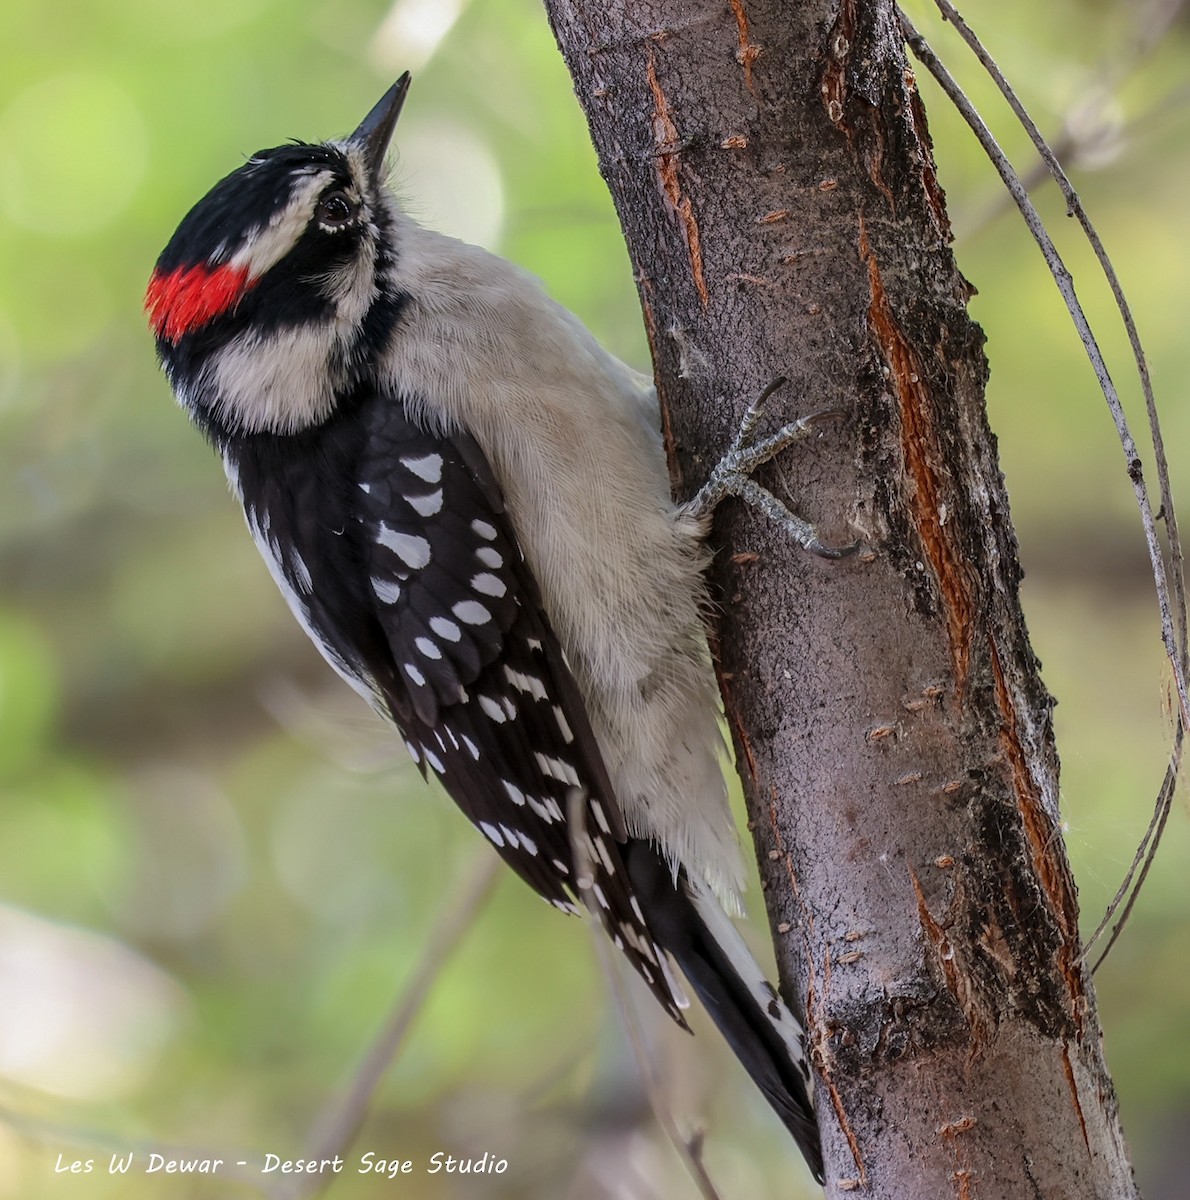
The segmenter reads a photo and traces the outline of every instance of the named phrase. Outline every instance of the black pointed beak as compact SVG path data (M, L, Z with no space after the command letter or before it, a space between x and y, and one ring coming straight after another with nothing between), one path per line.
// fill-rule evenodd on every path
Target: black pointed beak
M374 178L378 178L382 171L385 154L391 139L411 81L410 73L405 71L368 114L347 141L362 149L368 169Z

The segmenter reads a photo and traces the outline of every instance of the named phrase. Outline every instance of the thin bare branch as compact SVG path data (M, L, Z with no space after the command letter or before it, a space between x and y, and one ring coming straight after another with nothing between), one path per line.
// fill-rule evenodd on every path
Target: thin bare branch
M1186 709L1184 691L1187 668L1187 618L1184 562L1161 427L1147 360L1130 306L1106 249L1055 153L986 48L949 0L934 0L942 16L951 23L1000 90L1033 143L1042 162L1062 192L1068 211L1079 221L1108 282L1126 330L1145 402L1161 499L1157 520L1165 520L1176 625L1176 654L1171 654L1183 717ZM1086 958L1122 905L1120 918L1092 970L1097 970L1115 943L1130 914L1159 847L1182 764L1185 719L1176 721L1174 740L1166 775L1157 797L1152 818L1122 884L1082 950ZM1157 0L1130 46L1133 59L1138 62L1159 43L1184 5L1184 0ZM1164 623L1168 596L1162 595L1160 578L1154 573Z
M1153 815L1124 879L1099 924L1087 940L1083 950L1083 959L1087 957L1117 911L1120 915L1103 950L1092 966L1092 972L1097 971L1118 939L1129 918L1152 864L1171 810L1176 789L1184 742L1184 730L1180 722L1176 729L1173 751L1157 800Z
M1123 904L1124 909L1107 946L1091 968L1097 971L1116 941L1132 909L1156 853L1175 792L1183 751L1183 728L1178 721L1169 767L1155 803L1153 815L1125 876L1097 926L1085 943L1083 954L1086 958ZM1169 531L1171 563L1179 644L1185 649L1187 642L1184 570L1163 445L1145 359L1134 328L1131 314L1108 262L1107 274L1129 333L1149 413L1162 498L1161 513ZM1102 66L1099 105L1104 103L1160 44L1185 6L1185 0L1156 0L1136 23L1136 35L1126 43L1123 52ZM1024 177L1025 188L1031 193L1043 179L1054 177L1051 161L1061 162L1077 151L1079 143L1069 127L1046 156L1042 145L1038 165ZM994 62L978 42L966 22L947 6L943 11L977 53L1004 92L1006 87ZM1182 87L1161 98L1160 105L1163 112L1190 100L1190 88ZM1076 197L1065 195L1070 209L1086 225L1085 214ZM1152 113L1145 113L1134 121L1147 129L1152 126ZM1032 124L1023 109L1018 109L1014 96L1009 99L1028 129ZM1000 202L976 224L988 223L998 215ZM1036 145L1041 134L1029 129ZM1011 204L1011 197L1005 196L1002 204Z
M1182 664L1179 693L1184 707L1185 665L1187 642L1184 561L1172 497L1167 460L1148 362L1131 308L1113 264L1075 189L1055 153L995 61L963 17L948 0L934 0L940 12L955 28L997 86L1031 139L1044 165L1061 190L1069 213L1077 219L1084 232L1108 283L1127 333L1144 399L1150 428L1161 501L1157 518L1165 521L1169 545L1177 633L1176 642L1179 652L1174 667ZM1138 53L1148 49L1162 36L1182 6L1182 0L1163 0L1160 10L1161 21L1158 27L1136 41ZM1126 430L1120 430L1122 441Z
M487 849L466 861L459 886L428 936L422 958L382 1027L364 1055L345 1092L329 1101L312 1128L304 1157L311 1159L330 1159L347 1151L365 1118L375 1090L394 1061L409 1030L465 934L472 928L490 895L501 872L501 860ZM316 1173L287 1180L278 1194L288 1200L303 1200L320 1195L335 1177Z
M1173 779L1167 791L1171 797L1182 758L1182 731L1188 722L1184 567L1168 479L1168 470L1147 364L1132 315L1112 266L1073 189L1049 147L998 68L947 0L935 0L946 19L953 21L997 83L1062 188L1071 212L1077 215L1107 277L1128 332L1146 401L1162 500L1159 516L1155 518L1138 452L1112 378L1074 288L1073 281L1021 181L973 105L904 13L899 18L908 44L970 126L1001 177L1040 248L1081 339L1115 423L1144 530L1156 591L1164 647L1172 670L1178 702L1177 733L1169 767ZM1159 795L1150 829L1121 891L1125 891L1142 862L1136 888L1146 876L1165 822L1163 812L1169 805L1165 785ZM1164 558L1156 523L1160 516L1166 522L1176 600L1172 602ZM1175 606L1178 614L1176 632L1173 614ZM1100 928L1112 917L1113 907ZM1135 890L1126 911L1131 911Z
M654 1116L686 1167L704 1200L722 1200L702 1161L701 1154L701 1132L687 1138L682 1134L665 1096L650 1056L626 986L602 930L598 910L590 887L583 888L582 879L593 878L590 840L586 835L586 806L582 794L576 790L571 795L568 807L569 832L580 893L591 916L598 959L639 1069Z

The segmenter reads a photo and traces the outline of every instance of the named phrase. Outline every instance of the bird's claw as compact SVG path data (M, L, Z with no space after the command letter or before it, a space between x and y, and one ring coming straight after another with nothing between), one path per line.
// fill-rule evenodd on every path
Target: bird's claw
M834 560L851 555L860 547L858 541L844 547L835 547L822 542L814 526L793 514L778 498L751 478L754 471L813 430L816 425L827 420L842 420L847 414L841 410L827 409L810 414L784 426L773 434L758 438L757 429L767 401L788 380L778 376L764 390L746 412L729 449L712 471L707 481L687 507L696 519L706 519L728 495L733 495L761 511L782 526L799 545L817 556Z

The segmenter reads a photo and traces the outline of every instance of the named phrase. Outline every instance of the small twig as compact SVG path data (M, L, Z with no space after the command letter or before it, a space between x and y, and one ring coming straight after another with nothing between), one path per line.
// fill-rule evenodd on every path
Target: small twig
M948 0L934 0L944 19L951 23L995 83L1032 140L1045 168L1057 183L1067 203L1068 212L1078 219L1108 282L1127 333L1146 406L1161 500L1157 518L1166 524L1176 630L1166 628L1168 595L1162 593L1162 581L1154 569L1168 654L1173 667L1183 720L1176 721L1174 744L1166 776L1155 803L1153 817L1121 885L1100 922L1083 947L1084 960L1133 887L1109 942L1092 968L1097 970L1114 944L1128 918L1157 851L1176 787L1182 759L1187 665L1187 620L1184 563L1160 423L1147 360L1132 311L1108 254L1060 162L993 58L961 15ZM1163 0L1156 13L1157 20L1143 29L1131 48L1138 59L1158 43L1183 6L1183 0ZM1142 512L1149 512L1147 498Z
M1171 810L1176 789L1184 742L1184 729L1179 722L1176 730L1171 760L1159 792L1153 815L1124 879L1099 924L1084 945L1082 956L1085 960L1116 912L1120 911L1119 919L1113 927L1108 942L1092 966L1092 972L1097 971L1115 944L1128 920L1151 867Z
M487 849L468 860L462 871L463 886L436 921L417 967L376 1037L366 1051L345 1093L328 1102L312 1128L305 1157L311 1160L332 1158L346 1151L363 1123L377 1086L394 1061L409 1030L464 935L473 927L501 872L501 860ZM281 1194L288 1200L306 1200L322 1193L335 1177L316 1174L295 1177Z
M1169 477L1168 464L1148 363L1132 311L1112 262L1076 191L1054 152L995 61L962 16L948 0L934 0L944 18L952 24L997 86L1031 139L1043 163L1060 188L1070 214L1077 219L1084 232L1108 283L1127 333L1144 398L1151 434L1161 502L1158 519L1163 519L1168 531L1177 630L1176 645L1181 654L1175 656L1173 647L1166 645L1176 672L1178 660L1185 661L1187 641L1184 565ZM1179 0L1165 14L1164 30L1182 6ZM1184 665L1179 681L1179 697L1185 710L1185 669ZM1128 436L1120 418L1116 422L1122 441Z
M1072 279L1023 185L979 114L904 12L898 15L907 42L967 122L1000 175L1039 246L1079 334L1113 418L1124 453L1144 531L1157 594L1163 642L1173 673L1177 699L1179 731L1190 723L1190 707L1186 686L1185 599L1182 558L1168 485L1168 472L1146 363L1132 317L1109 261L1073 190L1049 148L998 69L968 29L969 40L1021 119L1064 191L1072 212L1077 212L1112 287L1126 325L1145 392L1163 503L1162 510L1171 546L1171 564L1179 614L1176 634L1163 554L1141 462L1117 392L1097 342L1075 292ZM966 29L965 22L946 0L936 0L945 17ZM1163 787L1152 826L1158 841L1162 827ZM1177 738L1170 764L1175 776L1181 760L1181 738ZM1157 845L1154 841L1146 850L1150 861ZM1148 874L1147 860L1140 876Z
M596 950L601 969L607 981L620 1019L628 1037L654 1116L686 1167L704 1200L722 1200L701 1159L701 1134L686 1138L679 1129L663 1092L646 1047L641 1029L622 977L612 956L591 891L580 889L580 894L586 904L594 926ZM590 839L586 837L586 806L582 793L576 789L571 794L568 806L569 832L577 877L592 876Z

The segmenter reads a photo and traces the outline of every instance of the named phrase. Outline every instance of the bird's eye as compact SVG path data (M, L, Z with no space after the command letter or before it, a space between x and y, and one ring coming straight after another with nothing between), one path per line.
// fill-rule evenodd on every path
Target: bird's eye
M317 216L320 223L331 228L337 228L346 225L357 215L358 205L342 191L332 191L320 199L317 209Z

